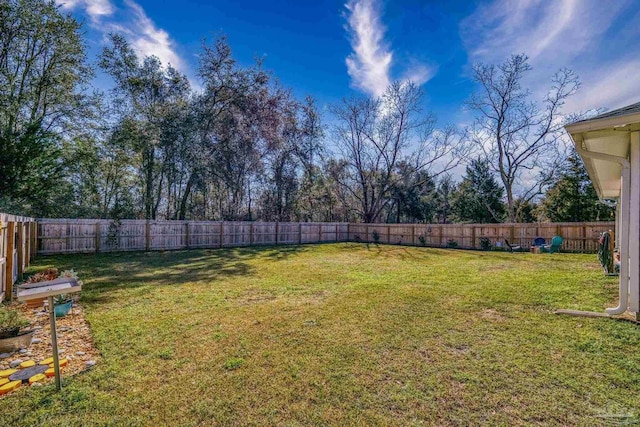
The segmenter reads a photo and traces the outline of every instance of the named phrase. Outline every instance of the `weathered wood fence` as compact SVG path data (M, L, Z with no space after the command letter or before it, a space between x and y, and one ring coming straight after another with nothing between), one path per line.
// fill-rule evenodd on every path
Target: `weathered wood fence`
M37 238L37 226L34 218L10 215L4 213L0 213L0 302L6 298L10 300L13 290L13 285L29 265L36 252Z
M480 249L483 239L488 239L492 245L504 245L505 238L513 244L530 247L536 237L543 237L549 241L555 235L564 237L563 250L573 252L596 252L598 239L601 232L614 228L614 222L504 224L372 224L350 223L289 223L261 222L164 221L128 220L119 221L79 219L38 219L38 253L49 254L147 250L168 250L198 248L216 248L245 246L357 241L433 247L455 247L467 249Z

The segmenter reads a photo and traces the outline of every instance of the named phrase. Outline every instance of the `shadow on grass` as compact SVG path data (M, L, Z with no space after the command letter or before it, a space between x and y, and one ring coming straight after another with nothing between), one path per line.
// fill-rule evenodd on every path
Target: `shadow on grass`
M138 288L154 286L177 286L192 282L205 281L213 285L218 279L239 276L251 276L256 268L251 264L257 261L279 262L307 250L302 246L257 246L219 249L139 252L128 252L50 256L39 258L32 268L30 274L43 268L54 266L61 270L73 268L77 271L84 282L82 301L89 303L102 303L110 301L110 292L125 289L129 290Z

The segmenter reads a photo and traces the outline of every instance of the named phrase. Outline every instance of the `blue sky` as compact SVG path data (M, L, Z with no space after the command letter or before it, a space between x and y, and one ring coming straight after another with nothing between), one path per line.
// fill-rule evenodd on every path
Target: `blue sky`
M436 113L442 123L468 124L472 117L464 108L464 102L475 88L469 77L471 64L477 62L500 63L512 53L526 52L534 69L526 80L534 95L541 99L549 88L550 78L558 68L567 67L577 72L582 81L582 88L566 106L567 111L620 107L640 100L640 50L634 46L640 46L640 2L632 0L490 0L482 1L356 0L270 1L256 0L216 1L194 0L172 1L134 0L57 0L61 7L84 21L91 55L99 53L108 32L122 32L141 55L155 55L165 62L170 62L196 82L197 55L203 38L226 33L236 58L243 64L250 64L255 56L264 58L265 66L299 96L310 94L325 106L353 93L377 95L390 81L409 79L422 85L425 92L425 108ZM105 89L110 84L104 77L99 77L95 84Z

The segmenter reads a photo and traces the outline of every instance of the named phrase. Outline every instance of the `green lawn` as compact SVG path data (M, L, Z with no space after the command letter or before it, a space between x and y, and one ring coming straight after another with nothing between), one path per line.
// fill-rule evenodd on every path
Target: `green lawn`
M232 425L529 425L611 425L610 415L628 414L627 422L640 421L640 329L630 322L553 315L557 307L600 311L607 305L616 305L616 279L605 278L593 255L554 254L548 255L493 253L355 244L334 244L292 247L39 257L31 270L52 266L77 269L86 283L82 298L102 359L93 370L66 380L66 391L58 395L51 387L25 388L2 400L0 425L160 425L183 426Z

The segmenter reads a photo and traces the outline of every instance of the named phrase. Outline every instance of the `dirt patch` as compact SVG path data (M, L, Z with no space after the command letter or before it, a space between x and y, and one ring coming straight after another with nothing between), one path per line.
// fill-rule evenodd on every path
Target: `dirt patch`
M484 319L499 322L505 321L505 317L503 316L497 311L493 309L485 309L480 313L480 317Z

